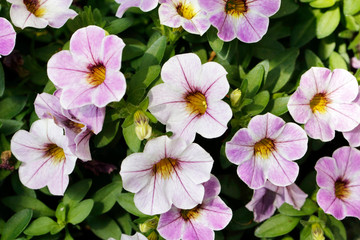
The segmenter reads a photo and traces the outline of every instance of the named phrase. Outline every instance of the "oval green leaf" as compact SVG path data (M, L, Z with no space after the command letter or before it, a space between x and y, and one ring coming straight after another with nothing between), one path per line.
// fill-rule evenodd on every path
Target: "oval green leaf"
M280 214L279 214L272 217L267 220L255 230L255 236L261 238L267 238L281 236L286 234L292 231L296 226L299 223L300 219L299 217L293 217Z

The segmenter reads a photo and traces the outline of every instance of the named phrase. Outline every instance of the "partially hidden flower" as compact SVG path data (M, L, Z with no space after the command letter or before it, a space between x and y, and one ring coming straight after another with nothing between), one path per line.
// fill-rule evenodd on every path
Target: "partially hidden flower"
M148 12L154 9L155 9L159 2L159 0L114 0L121 5L119 7L117 10L116 15L119 18L121 18L127 9L131 8L132 7L136 7L140 8L143 12Z
M246 206L246 208L254 213L254 219L257 223L265 220L272 216L277 208L281 207L282 203L287 203L295 208L295 209L300 210L306 200L307 196L296 184L292 184L288 186L282 187L276 186L267 181L264 187L259 189L255 190L253 196L251 200Z
M138 233L134 234L133 236L131 236L124 234L121 235L121 240L148 240L148 238L144 236L144 235L140 233Z
M360 107L357 103L353 102L358 95L359 89L357 81L355 77L347 71L342 69L336 69L332 72L328 68L313 67L301 76L299 87L289 99L288 106L288 110L295 121L305 125L305 130L310 137L316 139L326 142L332 140L335 136L335 131L347 132L352 130L359 124L360 118Z
M360 151L354 148L348 147L342 147L334 151L332 157L323 157L319 159L315 166L315 170L317 171L316 180L320 189L317 194L317 201L319 205L324 211L324 212L332 215L339 220L343 219L347 216L351 216L360 218L360 180L359 176L360 172Z
M77 157L84 161L91 160L91 156L89 144L90 137L95 133L99 133L101 130L105 115L105 108L98 108L92 105L85 106L80 108L70 110L66 110L61 107L59 98L57 96L44 93L37 95L34 103L35 111L39 118L45 118L54 119L55 123L57 124L65 130L65 135L68 139L70 147Z
M352 130L347 132L343 132L343 134L344 138L348 141L349 145L353 147L357 147L360 146L360 124ZM360 85L359 87L359 93L355 100L353 102L360 106Z
M69 8L72 3L72 0L11 0L6 0L12 4L10 10L10 16L13 23L16 26L23 29L26 27L32 27L41 29L46 27L48 25L54 28L60 28L66 23L68 19L72 19L78 14L73 10Z
M200 8L198 0L164 0L161 4L159 8L159 15L160 23L164 25L169 27L176 28L182 27L188 32L195 34L202 35L209 29L210 23L206 11Z
M352 57L351 60L351 66L356 69L360 69L360 59L359 59L356 57Z
M195 138L196 132L206 138L215 138L220 136L227 130L227 124L233 115L230 106L225 102L221 100L229 92L229 84L226 77L227 72L220 64L213 62L209 62L202 65L200 59L196 54L191 53L187 54L177 55L169 59L164 65L161 72L161 76L164 83L153 87L149 92L149 110L161 123L166 124L166 130L173 132L173 138L181 137L191 143Z
M298 175L299 169L298 165L293 161L302 157L306 152L308 139L304 130L299 126L293 123L286 123L280 118L270 113L266 113L268 114L255 116L249 123L248 128L243 128L238 131L230 141L226 143L226 155L230 162L239 165L237 171L239 177L252 189L258 189L264 186L267 180L277 186L287 186L295 182Z
M125 94L126 86L125 76L120 72L122 51L125 45L121 39L114 35L106 36L105 30L96 26L89 26L78 30L72 35L70 42L70 50L64 50L57 53L50 58L47 70L50 80L54 83L57 88L62 90L60 97L61 106L66 109L78 108L84 106L92 104L99 108L104 107L109 103L115 101L120 101Z
M232 210L223 202L219 196L221 186L216 177L212 175L209 181L203 184L205 188L205 195L202 203L191 209L179 209L173 206L169 211L161 215L159 221L157 229L161 236L169 240L196 240L205 239L209 240L214 239L214 230L220 230L226 227L232 218Z
M208 12L209 20L214 27L218 29L218 37L225 41L230 41L236 38L243 42L250 43L257 42L264 36L267 31L269 23L269 17L275 14L280 9L281 0L199 0L200 5L204 10Z
M15 47L16 33L13 27L9 21L7 19L0 17L0 59L2 55L3 56L6 56L10 54L14 48Z
M124 159L121 165L121 169L120 174L122 178L124 187L127 191L135 193L134 200L136 207L142 212L148 215L152 215L164 213L170 209L172 204L177 207L183 209L191 209L202 202L204 195L204 188L202 184L210 179L210 173L213 163L213 159L205 150L195 143L187 144L182 138L170 139L166 136L162 136L148 141L145 146L143 153L134 153Z
M18 160L22 162L19 168L19 177L22 184L31 189L39 189L48 186L49 191L54 195L63 195L68 185L69 181L68 175L73 171L76 161L76 157L68 146L68 140L63 133L63 129L55 124L55 122L51 119L42 119L34 122L31 127L30 132L24 130L20 130L14 134L11 140L11 151Z

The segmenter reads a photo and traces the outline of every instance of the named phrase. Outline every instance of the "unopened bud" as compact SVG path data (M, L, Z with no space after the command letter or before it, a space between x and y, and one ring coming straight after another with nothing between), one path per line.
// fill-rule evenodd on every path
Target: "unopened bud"
M158 233L157 235L156 231L153 231L147 236L148 240L157 240L158 238Z
M154 217L154 218L149 219L144 222L145 223L139 224L139 228L142 233L145 233L151 230L153 230L157 228L158 222L158 217Z
M315 223L311 225L311 229L312 237L313 240L325 240L323 229L321 227L319 223Z
M230 94L230 98L231 106L234 107L238 107L238 106L240 102L241 96L242 94L240 89L236 89Z
M135 132L137 136L140 140L148 139L151 136L152 132L152 128L149 124L149 120L147 116L140 110L139 110L135 112L134 116L135 128Z

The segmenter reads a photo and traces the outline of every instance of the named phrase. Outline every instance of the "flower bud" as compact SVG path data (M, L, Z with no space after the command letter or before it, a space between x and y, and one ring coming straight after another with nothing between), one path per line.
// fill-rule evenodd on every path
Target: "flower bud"
M149 124L149 120L147 116L140 110L139 110L135 112L134 116L135 128L135 132L137 136L140 140L148 139L151 136L152 132L152 128Z
M236 89L230 94L230 98L231 106L234 107L238 107L238 106L240 102L241 96L242 94L240 89Z
M144 222L145 223L139 224L139 228L142 233L145 233L151 230L152 230L156 229L158 224L158 219L159 221L158 217L154 217L154 218L149 219Z
M315 223L311 225L311 229L312 239L315 240L325 240L323 229L321 227L319 223Z

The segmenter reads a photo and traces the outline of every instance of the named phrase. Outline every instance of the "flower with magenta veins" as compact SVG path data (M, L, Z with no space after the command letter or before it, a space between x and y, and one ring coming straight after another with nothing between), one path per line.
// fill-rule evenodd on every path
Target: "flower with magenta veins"
M116 13L116 17L121 18L127 9L131 8L132 7L136 7L140 8L143 12L148 12L154 9L155 9L159 2L159 0L115 0L116 2L120 4L120 5Z
M343 219L347 216L351 216L360 218L360 180L359 176L360 172L360 151L354 148L348 147L342 147L334 151L332 157L323 157L319 159L315 166L315 170L317 171L316 180L320 189L317 194L317 201L319 205L324 211L324 212L332 215L339 220Z
M299 169L298 165L293 161L302 157L306 152L308 139L304 130L299 126L293 123L286 123L280 118L270 113L253 117L249 123L248 128L243 128L236 132L232 140L226 143L225 151L226 155L230 162L238 165L237 172L238 176L252 189L258 189L264 187L266 180L269 180L274 185L283 187L294 183L298 175Z
M218 29L218 37L225 41L230 41L236 38L243 42L250 43L257 42L264 36L267 31L269 23L269 17L275 14L280 9L281 0L199 0L200 5L208 14L209 20L214 27Z
M160 214L166 212L170 209L172 204L177 207L183 209L191 209L202 202L204 195L204 187L202 184L210 179L210 173L213 163L212 157L202 148L196 143L187 144L182 138L170 139L166 136L162 136L148 141L145 146L143 153L134 153L124 159L121 165L121 169L120 174L122 178L124 187L127 191L135 193L134 200L136 207L142 212L148 215Z
M89 26L75 31L70 40L70 50L64 50L57 53L51 57L48 63L48 75L50 80L54 83L56 87L62 90L60 97L61 106L66 109L77 108L92 104L99 108L104 107L109 103L115 101L120 101L125 94L126 86L125 76L120 72L122 51L125 45L121 39L114 35L106 36L105 30L96 26Z
M11 151L18 160L22 162L19 168L19 177L22 184L31 189L39 189L48 186L49 191L54 195L63 195L69 182L69 178L68 176L74 169L77 157L72 152L68 145L68 140L64 134L63 136L63 129L55 124L52 119L42 119L34 122L31 127L30 132L24 130L20 130L14 134L11 140Z
M2 55L3 56L6 56L10 54L14 48L15 47L16 33L13 27L9 21L7 19L0 17L0 59Z

